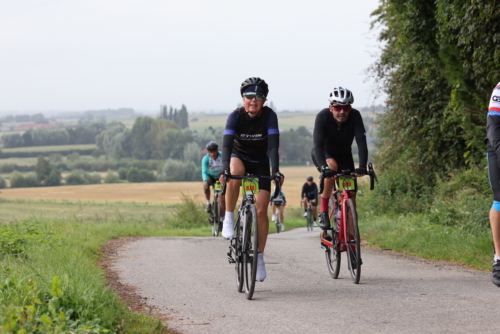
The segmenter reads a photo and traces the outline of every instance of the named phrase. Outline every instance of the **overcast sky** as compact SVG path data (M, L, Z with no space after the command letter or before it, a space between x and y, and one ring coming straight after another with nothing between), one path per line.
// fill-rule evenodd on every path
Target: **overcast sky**
M238 87L245 78L255 75L265 79L271 89L268 98L280 110L318 110L327 106L328 93L336 86L345 86L354 92L355 108L384 102L373 93L373 82L368 81L365 71L374 61L379 49L376 32L370 31L370 13L378 7L379 0L326 0L288 1L256 0L250 1L206 0L5 0L0 2L0 111L73 111L127 107L140 111L157 111L162 103L178 108L184 103L190 111L232 111L241 100Z

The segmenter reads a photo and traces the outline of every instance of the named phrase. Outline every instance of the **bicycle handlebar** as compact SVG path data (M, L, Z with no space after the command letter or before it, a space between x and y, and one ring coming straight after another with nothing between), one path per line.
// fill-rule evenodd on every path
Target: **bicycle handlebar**
M374 171L373 166L371 162L369 162L368 165L368 172L367 174L370 178L370 190L373 190L375 181L378 183L378 179ZM324 176L324 172L321 172L319 177L320 181L319 195L320 194L322 194L324 189L324 181L325 177ZM338 173L334 176L350 175L354 175L356 173L351 173L350 170L344 170L340 173Z
M227 182L226 178L235 179L245 179L250 178L265 179L274 180L275 182L275 187L274 196L271 198L274 199L280 195L281 191L281 181L280 177L274 176L262 176L252 175L248 174L250 175L230 175L224 178L224 183L222 193L224 196L225 194Z

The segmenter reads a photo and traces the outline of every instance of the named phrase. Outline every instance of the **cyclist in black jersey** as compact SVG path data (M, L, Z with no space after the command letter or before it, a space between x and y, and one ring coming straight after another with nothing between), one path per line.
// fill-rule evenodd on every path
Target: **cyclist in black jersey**
M317 213L318 189L316 183L313 182L313 176L308 176L302 188L301 193L302 203L304 210L304 217L308 216L307 215L307 202L309 201L311 202L312 212L314 220L313 222L313 226L318 226L316 225Z
M313 135L314 146L312 152L312 159L319 172L322 172L325 178L324 185L324 189L321 195L319 225L322 229L326 229L330 228L330 222L328 216L328 201L333 188L336 173L345 170L349 170L357 176L362 176L367 174L366 164L367 166L368 153L365 128L363 122L360 112L350 106L354 101L353 95L351 91L342 87L336 87L330 94L329 100L330 104L328 108L321 110L316 117ZM358 146L359 168L355 169L351 148L354 138ZM353 191L351 194L355 205L355 192Z
M243 175L247 173L262 176L270 176L269 160L271 159L272 175L280 177L283 184L284 177L279 171L279 131L276 113L270 108L264 105L269 91L267 83L258 77L247 78L241 85L240 90L243 101L243 107L238 108L229 115L224 132L222 158L223 156L223 174L220 179L222 183L225 175ZM266 277L265 263L263 257L269 226L267 208L270 198L271 180L259 179L259 192L256 196L256 205L258 221L258 237L259 249L256 278L257 281L263 281ZM234 211L239 195L241 180L229 179L226 189L226 211L223 225L222 236L227 239L232 239L234 235Z

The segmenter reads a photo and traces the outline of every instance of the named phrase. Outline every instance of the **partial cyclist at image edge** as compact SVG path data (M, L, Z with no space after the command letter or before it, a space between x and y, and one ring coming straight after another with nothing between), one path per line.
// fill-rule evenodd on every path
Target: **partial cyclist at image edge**
M318 188L314 180L313 176L307 176L306 181L303 186L301 192L301 200L303 204L304 212L304 217L308 216L307 215L307 205L309 201L311 204L314 221L313 222L314 226L316 226L317 214L318 192Z
M278 177L283 183L283 177L279 170L279 131L277 115L271 108L264 106L269 90L267 83L258 77L252 77L247 79L241 84L240 89L243 105L232 112L228 117L223 138L223 175L221 181L227 178L226 195L226 211L223 225L222 236L227 239L232 239L234 235L234 211L239 195L239 188L242 180L231 180L230 175L243 175L247 173L262 176L270 176L270 159L272 170L272 175ZM259 192L256 196L255 204L257 211L259 249L256 280L262 281L267 277L263 255L267 239L269 224L267 213L267 208L270 197L271 181L267 179L259 179Z
M218 180L223 169L222 166L222 152L218 151L218 145L215 141L211 141L206 145L206 149L208 152L202 159L201 163L203 187L204 192L206 201L206 207L205 211L208 213L211 212L210 193L210 186L213 186L217 180ZM225 215L224 214L224 198L225 197L221 196L221 216Z
M488 171L489 179L493 192L494 197L492 206L489 213L490 223L494 247L494 258L491 281L500 288L500 81L493 90L490 100L488 109L486 130L487 134L485 140L487 147Z
M348 170L355 173L356 176L362 176L367 174L368 149L364 124L360 112L351 106L354 102L354 98L352 92L346 88L342 87L335 87L329 95L329 99L330 105L317 114L313 134L313 139L314 145L311 155L313 161L316 167L322 174L324 178L324 188L320 198L320 205L319 224L322 229L329 229L331 225L328 215L328 206L329 200L333 187L336 174L343 171ZM355 169L351 146L355 138L358 147L359 167ZM356 193L354 190L351 194L354 205L356 204L355 197Z
M280 216L281 227L281 231L285 231L284 216L284 209L286 205L287 201L286 202L286 197L283 191L279 191L281 192L276 196L275 190L271 195L270 203L271 207L272 215L272 221L276 220L275 214L276 210L276 207L278 207L278 212Z

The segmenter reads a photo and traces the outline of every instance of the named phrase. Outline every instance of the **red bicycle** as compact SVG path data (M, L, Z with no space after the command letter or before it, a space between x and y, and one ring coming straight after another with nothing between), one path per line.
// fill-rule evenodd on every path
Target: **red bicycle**
M335 183L329 202L329 217L332 224L332 228L322 231L321 236L321 248L325 250L326 261L329 272L332 278L337 279L339 274L341 259L341 252L347 252L348 268L355 284L359 283L361 272L361 258L360 239L356 209L350 195L350 191L357 190L357 181L355 175L348 170L345 170L337 174L338 190ZM374 182L378 181L371 163L368 163L368 174L370 177L370 190L374 190ZM319 194L323 193L324 181L323 175L320 175L320 187Z

